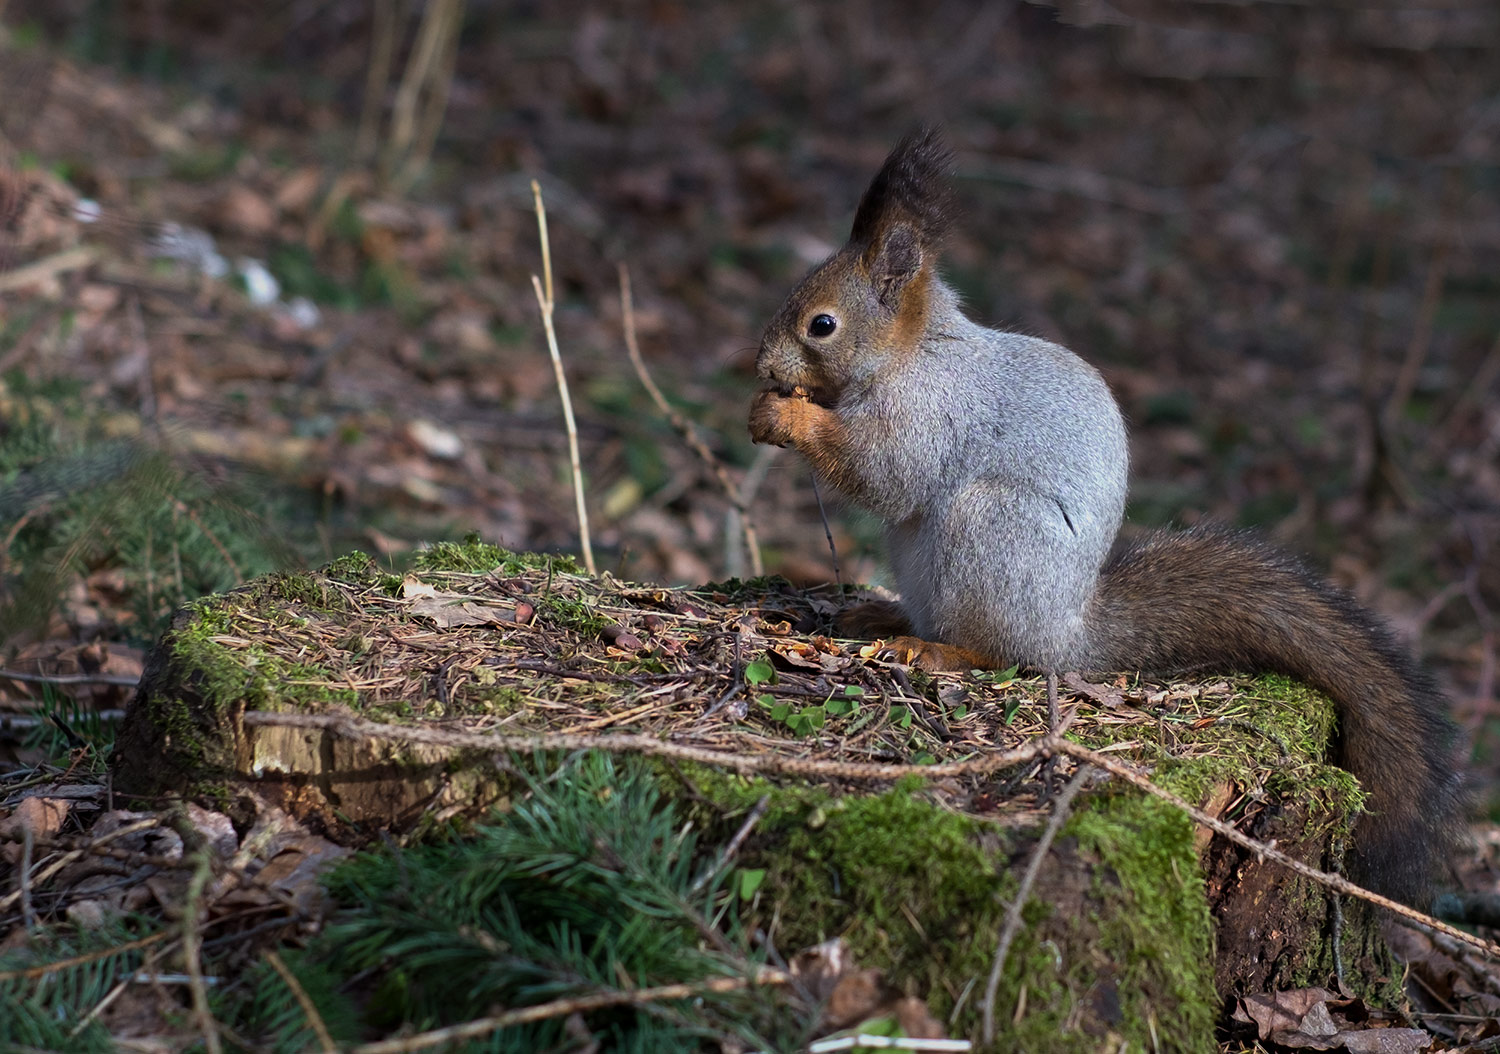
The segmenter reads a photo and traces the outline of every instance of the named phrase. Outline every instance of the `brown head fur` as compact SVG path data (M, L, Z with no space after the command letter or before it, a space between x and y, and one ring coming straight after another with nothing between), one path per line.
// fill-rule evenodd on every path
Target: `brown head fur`
M904 138L893 150L861 199L848 245L805 277L766 329L757 361L757 375L785 392L798 385L808 389L816 400L832 406L847 388L871 377L883 362L915 351L928 325L931 285L941 244L953 221L952 193L947 181L953 158L934 128L922 128Z

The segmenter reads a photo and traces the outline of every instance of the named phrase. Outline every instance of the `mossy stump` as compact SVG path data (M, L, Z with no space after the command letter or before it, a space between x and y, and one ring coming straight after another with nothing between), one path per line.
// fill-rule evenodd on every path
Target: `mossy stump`
M405 577L384 574L359 553L315 573L271 575L185 608L153 653L112 758L117 788L127 794L199 796L243 815L270 801L344 842L359 843L386 829L410 831L427 818L488 812L517 788L505 773L528 757L244 723L246 711L350 715L380 722L488 733L632 733L719 751L865 762L953 761L1015 747L1045 732L1045 684L996 672L934 678L892 667L823 635L843 598L832 589L801 591L776 578L675 590L586 577L567 559L520 555L472 542L434 546ZM1329 982L1333 976L1332 909L1326 891L1199 829L1177 809L1121 784L1103 783L1081 796L1044 864L999 985L1000 1050L1076 1050L1087 1036L1102 1049L1209 1050L1227 996ZM753 906L784 952L842 935L860 960L927 1004L955 1035L978 1036L978 1008L1006 910L1049 812L1059 773L1036 763L981 777L884 783L737 775L712 765L660 763L663 786L701 809L704 827L733 829L762 797L768 805L741 852L744 865L766 872ZM1148 684L1124 678L1063 689L1070 738L1142 765L1156 782L1315 866L1329 867L1362 801L1354 779L1323 761L1334 718L1326 699L1285 679L1227 677L1210 683ZM1392 961L1370 915L1344 905L1344 981L1377 1003L1400 997Z

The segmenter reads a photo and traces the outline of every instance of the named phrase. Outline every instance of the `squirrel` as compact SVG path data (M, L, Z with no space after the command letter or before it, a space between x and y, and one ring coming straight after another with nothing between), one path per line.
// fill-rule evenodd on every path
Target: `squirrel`
M1353 831L1351 870L1357 879L1411 904L1426 894L1440 858L1457 837L1464 787L1451 753L1456 734L1440 691L1374 616L1287 554L1245 533L1219 528L1156 531L1118 545L1127 489L1127 436L1121 411L1100 373L1073 352L1047 340L990 329L971 321L935 266L955 213L947 176L953 159L935 129L923 128L900 141L859 201L848 244L803 278L767 327L759 347L749 429L754 442L796 447L819 478L883 519L889 560L901 602L869 601L842 611L836 626L845 637L885 638L895 659L929 671L995 670L1015 663L1043 671L1138 671L1160 675L1212 669L1289 674L1330 695L1339 715L1333 759L1361 781L1368 807Z

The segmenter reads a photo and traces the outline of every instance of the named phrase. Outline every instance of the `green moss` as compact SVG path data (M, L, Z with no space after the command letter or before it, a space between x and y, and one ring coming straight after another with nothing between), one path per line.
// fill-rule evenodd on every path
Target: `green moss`
M961 995L965 979L983 975L996 943L1003 898L1015 892L1016 878L1005 869L1004 838L995 829L973 818L944 811L904 786L873 796L836 798L816 788L777 788L760 827L765 835L760 852L746 857L768 871L765 886L780 919L779 944L795 949L837 936L845 937L860 964L880 966L895 983L927 998L935 1013L944 1017ZM749 793L765 792L768 788L754 784Z
M456 572L480 574L498 569L504 574L516 575L526 570L541 568L563 574L584 575L584 570L571 556L533 553L515 553L500 546L480 541L476 534L470 534L461 542L444 541L435 543L414 555L413 570L420 571Z
M326 565L320 573L331 579L355 586L367 586L375 583L380 579L381 575L372 558L364 552L356 549Z
M555 593L550 593L539 598L536 609L540 615L560 628L570 630L584 637L592 638L598 636L607 624L605 619L596 612L589 602L593 597L587 595L565 596Z
M244 589L258 593L263 600L300 604L315 611L330 612L346 612L351 609L349 601L339 591L329 588L328 579L319 574L290 572L282 572L268 575L256 580Z
M1006 911L1033 845L980 819L950 812L909 785L869 797L837 797L817 788L783 787L695 771L692 777L702 793L732 809L746 808L763 793L772 797L756 836L742 854L746 866L767 869L755 913L762 924L776 918L778 944L795 948L843 936L861 965L880 967L894 984L924 999L939 1020L953 1020L954 1035L979 1035L980 1004ZM1002 1038L996 1049L1062 1052L1112 1034L1129 1039L1135 1048L1177 1051L1210 1049L1218 1002L1212 986L1212 927L1197 866L1192 823L1171 807L1129 792L1084 799L1052 853L1083 857L1092 867L1052 862L1061 875L1094 875L1072 912L1054 917L1038 898L1023 912L1027 925L1010 950L996 1003ZM1040 888L1053 899L1045 872Z
M1082 939L1073 945L1076 959L1057 987L1068 994L1048 1017L1030 998L1027 1016L1016 1024L1017 1044L1027 1049L1077 1049L1072 1044L1056 1045L1057 1020L1070 1020L1074 1011L1071 1001L1080 993L1093 993L1099 1025L1115 1025L1119 1035L1136 1039L1147 1050L1152 1034L1161 1040L1160 1050L1197 1051L1211 1049L1217 1002L1213 982L1213 929L1197 863L1193 824L1182 812L1164 802L1130 793L1112 793L1090 799L1065 826L1063 836L1075 839L1081 856L1097 860L1091 892L1097 907L1093 920L1064 920ZM1018 971L1006 977L1009 985L1034 981L1035 973ZM1092 943L1091 953L1078 954Z
M292 662L252 639L237 635L237 614L248 605L260 616L273 622L287 613L266 603L274 588L264 593L234 593L209 597L189 605L179 626L164 637L160 646L170 651L174 693L146 692L151 720L161 729L174 766L207 778L234 770L233 738L226 734L228 708L275 710L305 708L309 703L357 705L359 693L338 683L329 671L317 664Z

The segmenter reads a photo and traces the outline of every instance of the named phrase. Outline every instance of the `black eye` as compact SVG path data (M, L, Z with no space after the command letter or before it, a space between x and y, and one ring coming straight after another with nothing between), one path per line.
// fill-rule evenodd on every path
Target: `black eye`
M818 338L827 337L834 333L838 325L837 321L833 316L826 314L820 314L813 317L808 325L808 333L812 336Z

